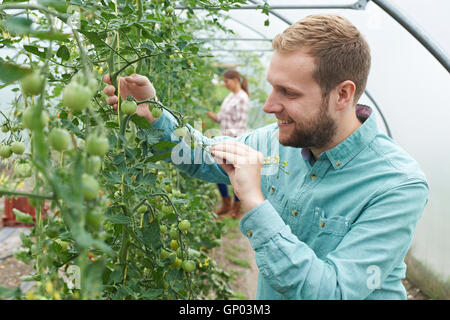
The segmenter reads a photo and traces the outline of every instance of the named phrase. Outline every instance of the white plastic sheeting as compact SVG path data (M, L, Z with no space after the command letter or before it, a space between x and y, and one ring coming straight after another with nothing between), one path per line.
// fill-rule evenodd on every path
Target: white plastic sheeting
M294 22L309 14L332 12L343 15L355 24L365 36L371 48L372 62L367 88L377 102L386 118L395 140L419 162L427 177L430 187L430 198L422 217L418 224L409 254L443 283L450 280L450 125L450 75L438 61L411 35L400 25L373 2L369 2L364 11L354 10L321 9L307 10L274 10L289 20ZM450 57L450 39L448 35L450 28L450 2L446 0L433 0L429 1L417 0L392 0L391 2L436 42L445 53ZM225 23L243 38L272 38L287 27L286 23L270 14L270 27L263 26L267 16L247 10L231 10L226 14L233 17ZM268 0L269 5L290 5L349 4L357 1L321 0L310 1L302 0ZM229 43L219 42L220 47L254 50L270 48L270 42L238 41ZM261 51L261 61L268 61L272 53ZM224 59L232 63L233 51L224 55ZM367 97L363 96L360 101L371 105ZM251 29L236 21L241 21Z

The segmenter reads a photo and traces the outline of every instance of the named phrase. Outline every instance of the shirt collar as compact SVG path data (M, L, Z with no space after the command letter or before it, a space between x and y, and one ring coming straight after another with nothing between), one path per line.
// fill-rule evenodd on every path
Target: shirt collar
M376 118L370 107L362 105L356 105L356 112L358 119L363 123L359 128L343 141L333 148L326 151L318 157L320 158L327 157L335 169L341 169L352 159L371 143L379 131L376 122ZM301 151L302 156L307 162L314 158L312 153L309 148L303 148Z

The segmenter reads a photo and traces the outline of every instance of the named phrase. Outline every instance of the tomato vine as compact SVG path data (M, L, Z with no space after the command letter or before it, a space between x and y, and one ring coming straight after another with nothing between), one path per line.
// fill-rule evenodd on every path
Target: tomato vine
M188 8L178 14L169 1L85 0L58 1L54 0L41 0L36 4L3 1L0 5L0 30L4 36L0 41L0 48L8 47L17 53L13 58L0 59L0 79L5 85L20 85L12 117L6 117L1 131L9 136L0 155L15 172L15 179L32 187L30 192L12 189L10 184L2 184L0 194L7 196L26 196L36 209L36 220L29 236L22 235L22 248L15 255L25 262L32 262L35 272L25 280L38 282L30 292L11 291L9 295L16 298L59 299L190 299L211 297L229 298L232 293L227 283L231 276L211 260L212 249L218 245L223 230L211 211L215 194L208 184L198 181L186 183L187 176L175 171L165 160L173 144L161 140L162 133L134 113L135 104L147 103L155 114L167 109L178 120L179 129L196 116L194 95L207 101L213 85L206 76L217 72L207 54L198 54L204 47L193 37L199 29L224 28L218 21L220 12L241 1L233 0L221 1L219 7L211 7L207 20L198 16L191 8L197 5L206 5L209 1L184 1ZM105 73L110 73L111 82L119 93L120 78L135 73L143 74L159 85L158 92L160 100L130 101L119 99L117 113L107 104L100 83ZM29 138L29 149L23 147L17 133L12 128ZM45 216L41 206L49 204L50 210ZM18 213L16 219L29 219ZM178 136L188 133L178 129Z

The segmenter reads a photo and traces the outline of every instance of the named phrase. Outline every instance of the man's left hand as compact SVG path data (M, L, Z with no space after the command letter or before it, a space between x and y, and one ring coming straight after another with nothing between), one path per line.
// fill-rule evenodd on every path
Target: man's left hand
M211 153L220 166L225 170L229 177L231 183L237 196L241 201L245 213L264 202L264 197L261 190L261 170L264 163L264 157L261 153L242 143L234 141L222 141L211 146Z

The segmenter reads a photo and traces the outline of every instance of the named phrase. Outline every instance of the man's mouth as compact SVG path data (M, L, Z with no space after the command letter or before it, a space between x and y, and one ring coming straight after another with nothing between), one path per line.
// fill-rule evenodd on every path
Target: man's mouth
M278 126L285 126L293 123L293 121L291 120L285 120L277 119Z

